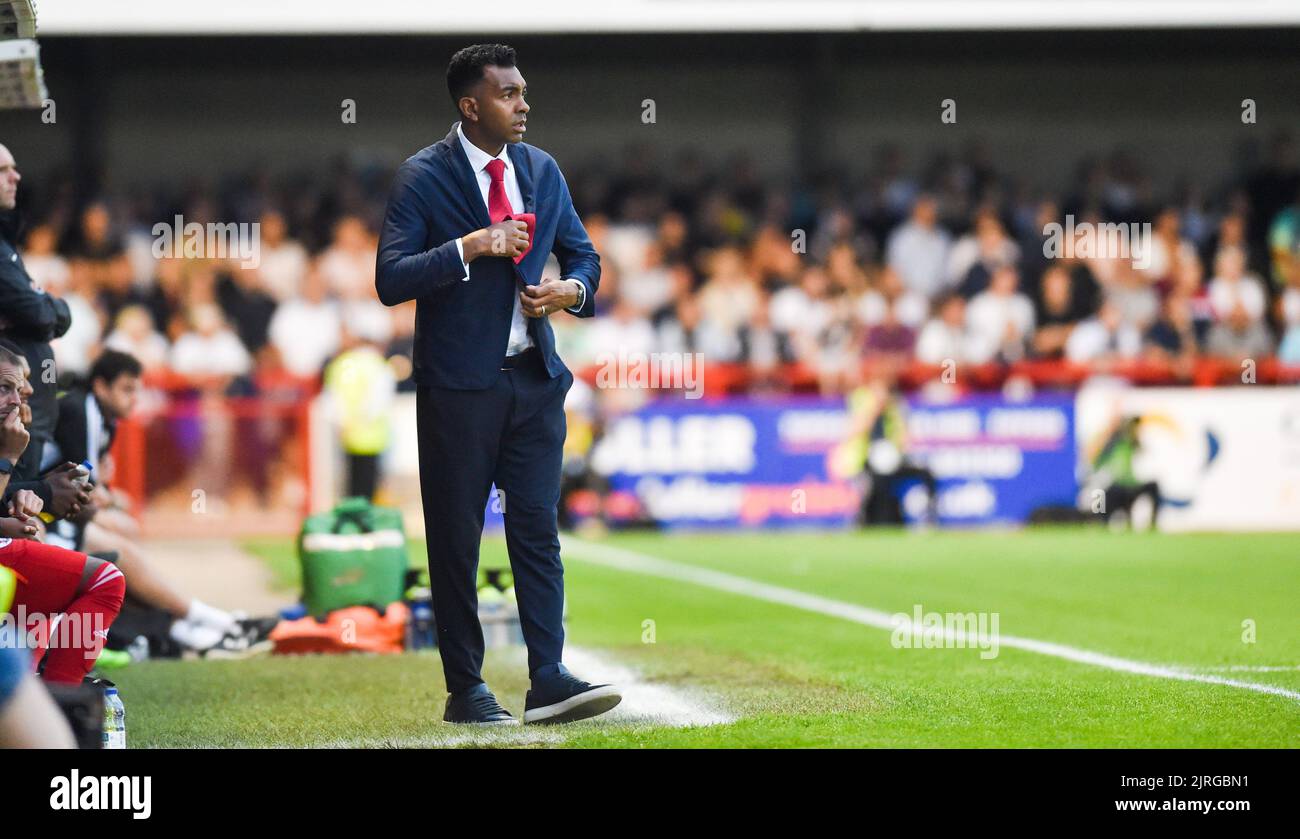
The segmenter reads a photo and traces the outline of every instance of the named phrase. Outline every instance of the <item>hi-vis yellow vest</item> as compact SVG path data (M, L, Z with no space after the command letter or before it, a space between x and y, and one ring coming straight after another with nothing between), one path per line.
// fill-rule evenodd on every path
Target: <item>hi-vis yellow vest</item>
M363 346L343 352L325 370L324 385L332 398L341 423L343 448L350 454L371 455L382 453L388 446L390 437L389 411L396 386L395 376L385 357L377 349Z
M880 432L880 436L897 444L902 450L905 433L902 417L892 399L886 399L883 405L879 404L879 398L869 387L861 386L850 392L846 399L850 422L874 412L877 416L873 427L842 441L832 449L827 459L827 467L830 478L837 480L848 480L862 474L869 454L874 432Z
M12 570L0 564L0 613L4 613L10 610L16 591L16 575Z

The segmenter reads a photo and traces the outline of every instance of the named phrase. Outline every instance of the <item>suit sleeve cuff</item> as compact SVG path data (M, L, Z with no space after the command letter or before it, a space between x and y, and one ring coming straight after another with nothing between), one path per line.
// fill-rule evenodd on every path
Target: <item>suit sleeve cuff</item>
M464 274L461 278L462 281L468 281L469 279L470 268L464 257L463 245L459 236L455 240L458 255L464 268Z

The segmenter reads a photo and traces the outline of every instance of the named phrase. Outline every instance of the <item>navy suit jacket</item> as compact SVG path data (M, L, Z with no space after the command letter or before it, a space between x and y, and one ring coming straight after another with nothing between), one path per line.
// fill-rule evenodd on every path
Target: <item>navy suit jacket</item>
M518 283L538 284L549 253L557 256L563 278L577 279L586 286L586 297L577 317L592 317L600 273L598 256L574 208L568 187L553 157L526 142L507 145L525 206L519 211L537 214L530 252L517 266L511 258L484 256L472 261L467 282L455 240L491 224L486 206L454 125L447 137L413 155L399 168L389 197L377 255L376 286L380 301L389 306L417 299L414 359L414 378L421 385L460 390L485 389L498 379L508 340ZM555 350L554 336L548 318L527 318L529 332L552 379L568 371Z

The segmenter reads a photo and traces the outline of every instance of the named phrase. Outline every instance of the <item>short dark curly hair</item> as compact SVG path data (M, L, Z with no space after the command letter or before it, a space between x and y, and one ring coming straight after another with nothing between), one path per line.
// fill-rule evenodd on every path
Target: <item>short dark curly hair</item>
M453 104L458 106L458 102L484 76L483 71L485 66L514 67L516 62L516 52L512 47L501 44L478 44L463 48L454 54L449 64L447 72L447 85Z
M104 350L91 368L89 375L89 382L101 380L111 387L121 375L136 377L143 375L143 368L141 362L128 353L112 350Z

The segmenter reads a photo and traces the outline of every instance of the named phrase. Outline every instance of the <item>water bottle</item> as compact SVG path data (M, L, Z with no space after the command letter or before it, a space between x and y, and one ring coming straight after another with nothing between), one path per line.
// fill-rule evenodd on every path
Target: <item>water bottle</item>
M108 687L104 695L105 714L104 718L103 749L126 749L126 739L125 710L116 687Z
M435 644L435 623L431 600L431 591L426 588L413 588L408 594L410 605L410 621L408 627L408 649L432 648Z
M89 485L93 469L92 465L87 459L75 468L72 483L84 488ZM38 517L47 525L53 524L56 520L53 514L47 511L38 512Z
M92 464L87 460L76 467L74 471L75 477L72 478L72 482L84 488L89 485L93 469Z

